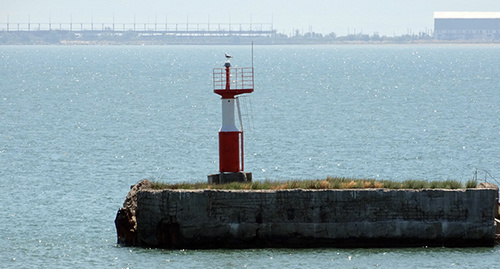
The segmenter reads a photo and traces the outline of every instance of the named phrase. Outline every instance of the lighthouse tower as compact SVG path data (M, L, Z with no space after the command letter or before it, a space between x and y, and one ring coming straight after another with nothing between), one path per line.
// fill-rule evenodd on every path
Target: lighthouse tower
M230 60L231 56L226 54L227 59L223 68L214 68L213 73L214 93L221 95L222 111L222 125L219 131L219 174L208 175L208 183L215 184L233 182L244 182L251 181L252 177L251 173L244 172L244 159L243 132L240 118L240 129L236 126L235 119L235 106L237 103L237 95L254 92L254 82L253 67L235 68L231 67Z

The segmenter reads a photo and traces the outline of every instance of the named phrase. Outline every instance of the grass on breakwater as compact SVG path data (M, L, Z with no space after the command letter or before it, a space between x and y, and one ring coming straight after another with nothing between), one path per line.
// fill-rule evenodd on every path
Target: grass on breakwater
M229 190L275 190L298 189L363 189L374 188L397 189L450 189L475 188L477 184L477 180L468 180L464 185L462 182L454 180L437 181L415 180L407 180L400 182L387 180L359 179L331 177L325 179L307 180L293 180L273 181L269 180L261 181L255 181L248 183L242 183L236 182L220 185L204 183L187 183L187 182L171 184L153 181L153 189L206 189Z

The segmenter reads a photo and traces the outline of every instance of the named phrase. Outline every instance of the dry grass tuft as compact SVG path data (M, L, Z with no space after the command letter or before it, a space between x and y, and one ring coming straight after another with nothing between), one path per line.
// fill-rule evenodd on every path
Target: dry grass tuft
M330 189L330 183L326 180L322 180L320 183L320 188L323 189Z
M352 180L353 181L351 181L345 185L345 188L350 189L350 188L354 188L355 185L356 187L356 182Z

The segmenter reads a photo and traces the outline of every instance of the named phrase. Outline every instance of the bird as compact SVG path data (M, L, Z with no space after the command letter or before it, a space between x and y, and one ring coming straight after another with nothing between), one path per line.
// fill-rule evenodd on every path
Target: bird
M228 59L233 57L227 53L225 53L225 57Z

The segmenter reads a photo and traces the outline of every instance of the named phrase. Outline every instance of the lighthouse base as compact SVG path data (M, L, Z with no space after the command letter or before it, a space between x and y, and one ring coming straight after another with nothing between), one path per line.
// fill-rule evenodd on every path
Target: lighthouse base
M208 175L208 184L222 184L234 182L252 182L252 173L250 172L224 172L226 173L221 173Z

